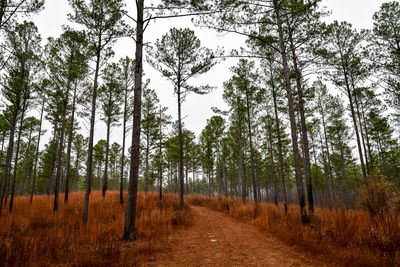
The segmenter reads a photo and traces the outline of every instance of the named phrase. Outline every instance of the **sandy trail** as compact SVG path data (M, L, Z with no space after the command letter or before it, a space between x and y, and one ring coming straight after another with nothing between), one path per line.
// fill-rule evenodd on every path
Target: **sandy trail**
M194 224L187 228L175 232L173 244L170 250L159 253L153 257L152 261L140 264L143 266L327 266L327 265L309 258L290 247L256 226L241 222L222 213L208 209L203 207L191 206L194 216Z

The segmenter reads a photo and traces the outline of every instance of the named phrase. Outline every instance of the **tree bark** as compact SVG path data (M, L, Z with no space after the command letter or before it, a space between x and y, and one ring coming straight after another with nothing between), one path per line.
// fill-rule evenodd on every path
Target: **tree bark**
M278 144L279 164L280 166L279 171L283 196L285 214L287 214L288 206L285 177L284 170L284 165L282 147L281 132L278 112L277 95L275 83L273 79L272 66L270 66L271 78L272 83L271 84L273 97L274 109L275 121L277 138Z
M272 170L272 175L274 190L274 201L275 205L278 205L278 191L276 179L275 165L274 160L273 150L272 131L272 127L270 122L269 119L267 123L268 131L268 136L269 142L270 148L269 146L271 168Z
M249 88L246 88L246 97L247 115L249 136L250 156L251 172L253 187L253 195L255 206L254 213L254 217L258 216L257 215L258 209L258 201L257 186L255 174L254 157L253 145L252 136L251 114L251 110L249 98L247 90Z
M58 202L60 185L62 166L62 157L64 149L64 138L65 132L66 118L68 102L69 95L70 89L70 81L67 86L66 94L65 94L63 102L63 106L62 123L60 133L59 147L57 153L57 161L56 166L57 164L56 183L55 190L54 205L53 212L58 211Z
M332 168L330 156L329 146L328 142L326 125L325 118L325 110L323 106L322 100L323 99L319 98L319 104L321 111L322 122L324 137L325 143L324 141L326 151L327 153L327 161L328 159L327 165L328 163L327 168L329 176L329 180L327 179L328 177L326 177L327 188L328 192L328 204L331 209L332 199L332 193L334 196L334 192L332 192L334 187L333 180ZM321 139L321 145L323 144L322 141L322 137L320 137ZM323 146L322 149L323 151Z
M123 241L136 240L135 231L136 210L137 192L137 185L139 173L139 159L140 137L141 107L142 84L143 64L143 39L144 23L143 18L144 4L144 0L136 0L137 10L136 43L136 53L135 57L136 61L135 70L135 79L134 102L133 128L132 133L132 140L131 161L130 176L128 192L128 198L124 230Z
M100 67L101 51L98 49L96 56L96 65L95 69L93 89L92 96L92 101L90 125L90 129L88 149L86 176L85 197L84 202L83 223L86 227L88 217L89 197L91 189L91 183L93 175L93 157L94 135L94 128L96 112L96 104L98 84L98 79ZM99 35L99 47L101 47L101 35Z
M184 199L183 200L184 190L184 184L183 155L183 137L182 132L181 111L181 102L182 104L181 97L181 89L180 78L178 77L177 93L178 99L178 122L179 142L179 178L180 188L179 192L180 196L180 203L179 208L181 212L183 211Z
M160 110L159 121L160 119L159 126L159 199L162 200L162 188L163 190L162 183L163 183L162 178L162 173L163 175L162 168L162 110L160 106Z
M66 164L66 171L65 190L65 195L64 202L67 203L68 201L69 193L70 163L71 159L72 141L74 129L75 110L76 98L77 84L75 84L74 91L72 107L71 121L69 134L68 141Z
M16 179L17 171L18 167L18 163L20 146L21 135L22 135L23 122L25 114L27 102L27 98L26 100L25 98L21 115L20 125L18 134L17 145L15 156L14 165L14 170L12 184L11 190L11 194L9 208L9 212L12 213L13 207L14 198Z
M365 160L367 176L368 174L369 176L370 170L368 156L364 135L363 126L362 122L361 115L360 111L358 98L356 94L354 94L354 98L356 106L358 123L360 128L360 132L362 144L364 151ZM366 129L364 129L365 131L365 135L367 135ZM354 88L354 86L352 83L352 87Z
M246 204L246 198L247 194L245 178L244 171L243 153L242 136L242 121L241 114L238 107L237 115L238 117L238 128L239 134L238 139L238 176L239 184L240 184L242 188L241 189L242 202Z
M290 48L292 52L292 57L293 65L295 72L295 77L296 83L300 117L302 138L304 150L304 161L303 159L307 192L308 202L308 207L310 212L314 213L314 205L312 184L311 173L311 167L309 150L309 146L307 126L306 122L305 113L303 94L303 90L301 82L301 75L300 70L298 66L297 57L293 41L291 29L289 31Z
M364 182L367 186L367 182L366 178L367 176L365 167L364 162L359 133L356 116L354 106L352 93L350 87L347 71L343 66L343 71L347 93L349 99L350 105L351 114L355 131L357 144L360 160L362 172L364 180Z
M287 93L289 113L293 150L295 166L295 172L297 188L298 196L299 200L300 210L301 219L303 223L307 223L309 219L305 210L305 198L303 180L302 176L300 158L298 146L297 131L295 119L295 112L293 102L293 98L292 91L290 83L290 72L289 68L284 40L282 25L280 10L278 0L273 0L274 9L276 16L276 20L278 28L279 36L279 41L280 49L284 71L285 84L285 88Z
M12 158L14 147L14 137L15 133L18 110L15 110L13 114L12 122L11 124L10 133L7 151L4 173L2 184L0 202L0 218L3 204L3 200L5 196L7 198L9 179L10 179L11 165Z
M42 129L43 115L44 107L46 99L44 98L43 97L42 103L40 119L40 123L39 127L38 138L36 148L35 160L33 174L33 179L31 188L30 203L32 203L33 199L33 195L34 193L36 180L37 172L37 166L39 155L39 150L41 135Z
M30 150L31 142L32 142L32 138L33 124L32 124L29 131L28 144L26 151L25 150L24 167L23 178L20 190L20 195L24 195L25 191L25 186L26 180L28 173L28 158Z
M107 190L108 184L108 174L109 156L109 148L110 136L111 122L111 118L108 118L107 121L107 128L106 147L106 154L105 163L104 178L103 180L102 195L104 199ZM111 94L110 95L111 97Z
M338 137L340 150L342 165L342 173L345 180L346 199L346 206L347 208L351 207L351 198L349 185L347 173L346 164L345 158L343 145L342 140L340 137L339 132L337 135Z
M144 191L146 192L148 191L149 177L149 153L150 147L149 149L150 142L149 138L150 140L149 132L147 132L146 135L146 142L145 159L145 180Z
M128 86L129 85L125 84L124 104L123 124L123 128L122 147L121 163L120 176L120 204L123 204L124 200L123 199L123 179L124 173L125 155L126 135L126 125L128 113L127 109L128 101Z

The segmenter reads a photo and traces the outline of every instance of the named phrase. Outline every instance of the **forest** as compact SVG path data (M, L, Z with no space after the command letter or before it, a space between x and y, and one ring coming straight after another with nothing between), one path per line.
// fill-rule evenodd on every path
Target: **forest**
M46 8L45 0L0 0L0 266L48 266L52 265L95 266L229 266L291 266L400 266L400 2L385 1L373 15L373 28L360 30L345 21L326 22L331 13L322 0L139 0L133 2L118 0L69 0L68 25L63 25L61 34L44 40L32 19ZM202 78L228 59L236 63L227 70L231 77L221 87L223 105L214 107L201 132L196 133L185 120L189 103L216 90L213 81L203 82ZM246 43L233 49L206 47L196 34L197 28L244 38ZM150 44L146 38L147 27L157 20L170 22L170 29ZM240 236L261 244L246 252L237 251L246 259L236 259L227 244L241 245ZM154 79L163 80L175 99L174 105L163 103L159 97L161 89L152 85ZM115 57L118 39L129 38L133 43L130 54L120 58ZM195 242L205 235L215 248L210 251ZM191 18L191 28L180 28L176 18ZM189 246L208 255L194 253L179 254ZM157 78L145 75L148 65L159 74ZM233 227L232 233L216 229Z

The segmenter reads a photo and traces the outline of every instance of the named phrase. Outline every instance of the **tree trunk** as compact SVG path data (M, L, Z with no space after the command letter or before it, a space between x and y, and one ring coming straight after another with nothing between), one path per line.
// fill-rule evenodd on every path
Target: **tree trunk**
M66 166L66 171L65 190L65 195L64 202L66 203L68 202L69 190L70 169L71 153L72 145L72 141L74 129L75 110L76 98L77 84L75 84L74 91L72 107L71 121L69 134L67 151Z
M346 199L346 206L347 208L351 207L351 198L349 185L347 173L346 164L344 153L343 145L342 140L340 137L339 133L337 134L339 142L340 150L342 165L342 173L345 180Z
M12 158L14 146L14 138L16 126L17 117L18 111L16 110L13 114L10 130L9 140L8 145L6 159L3 178L1 191L0 204L0 218L3 204L3 200L5 196L7 198L9 179L10 179L11 165Z
M68 83L67 88L66 94L64 97L63 106L62 123L60 133L59 147L57 153L57 161L56 166L57 164L56 183L55 190L54 205L53 212L58 211L58 202L60 183L62 167L62 158L64 147L64 138L66 121L66 117L68 101L70 88L70 83Z
M289 29L289 34L290 46L292 53L292 57L293 65L295 72L295 77L298 95L298 100L300 117L302 138L304 150L304 161L303 159L307 192L308 202L308 207L310 212L314 213L314 205L312 185L311 172L311 167L309 151L309 145L307 127L305 115L304 101L303 96L303 89L301 83L301 74L298 66L297 57L294 44L293 45L292 33Z
M365 133L367 145L368 152L369 156L370 164L371 164L370 169L373 170L374 168L374 161L372 156L370 140L369 141L369 137L367 125L365 111L363 105L361 108L362 112L363 122Z
M23 122L25 114L27 102L27 101L25 98L22 111L18 135L16 153L15 152L14 169L13 178L12 182L11 193L9 208L9 212L12 213L14 198L15 188L17 171L18 167L18 162L20 146L21 135L22 135Z
M75 162L75 167L74 180L73 191L76 192L77 190L77 184L79 168L79 162L80 152L78 149Z
M362 172L364 180L364 182L367 186L366 173L363 156L358 128L356 116L354 108L352 92L351 91L349 83L348 76L346 69L343 69L343 73L345 78L345 83L349 100L351 113L352 118L355 132L356 136L357 145L359 154Z
M162 169L162 110L160 105L160 114L159 121L160 119L159 126L159 199L162 200L162 174L163 176Z
M278 205L278 191L276 179L275 167L273 151L272 131L272 129L271 124L269 120L269 118L267 124L268 128L268 136L270 148L270 160L272 172L272 176L274 189L274 201L275 205Z
M329 182L326 175L326 179L328 194L328 204L331 209L332 205L332 195L334 195L333 191L332 193L334 187L333 180L332 168L330 156L329 146L328 142L326 125L325 118L325 111L322 104L322 100L323 99L319 98L319 103L321 111L322 122L324 137L325 143L324 141L326 151L327 153L327 160L328 160L327 164L327 168L329 176ZM322 140L322 136L320 136L321 140L321 146L323 145ZM322 150L323 152L323 146L322 148Z
M239 183L238 183L242 188L241 187L242 202L246 204L246 195L247 197L246 190L246 184L244 174L244 164L243 160L242 133L242 120L241 115L239 109L237 113L238 119L239 140L238 145L238 177Z
M105 163L104 178L103 180L102 195L104 199L107 190L108 182L108 174L109 156L109 150L110 136L111 122L111 118L108 118L107 121L107 128L106 147L106 152Z
M43 98L41 110L40 121L38 136L38 138L36 148L35 160L33 174L33 179L31 189L30 203L32 203L33 199L33 195L34 193L36 180L37 172L37 166L39 154L39 150L41 135L42 128L43 116L44 107L46 99L44 98Z
M293 150L295 166L295 172L297 188L298 196L299 200L300 210L301 219L303 223L308 223L308 218L307 214L305 210L305 198L303 181L301 169L300 157L299 153L297 135L297 131L295 119L295 113L293 101L293 97L291 89L290 80L290 72L288 64L286 50L285 46L281 19L280 8L278 0L273 0L275 15L276 13L276 20L278 28L280 49L284 71L285 84L285 88L287 93L289 113Z
M360 129L361 138L363 149L364 149L366 169L367 175L369 175L370 171L368 156L368 155L365 142L363 127L359 105L358 98L355 94L354 96L355 104L356 104L357 116ZM366 129L364 129L365 131L365 135L367 135ZM352 83L352 85L354 89L354 85Z
M278 145L279 163L280 167L279 169L281 184L282 189L285 213L287 215L288 205L286 187L285 177L284 172L284 165L282 147L281 133L280 126L279 118L278 114L277 95L274 79L273 80L272 66L270 66L271 78L272 83L271 84L273 96L274 110L275 120L276 130Z
M253 145L252 136L251 114L251 110L248 93L246 89L246 97L247 115L249 136L250 156L251 172L253 187L253 195L255 206L254 213L254 217L258 216L257 215L258 209L258 201L257 186L255 174L254 157Z
M92 101L90 125L90 129L88 149L86 176L85 197L84 202L83 223L86 227L88 217L89 197L91 189L91 183L93 175L93 157L94 135L94 128L96 112L96 104L98 84L98 79L100 67L101 52L102 51L98 50L96 56L96 65L95 69L93 89L92 96ZM99 35L99 42L101 37ZM99 44L99 48L100 46L102 44Z
M135 57L136 61L135 70L135 80L134 103L133 129L132 132L132 144L131 161L130 176L128 192L128 198L124 230L123 241L136 240L135 233L136 205L137 197L137 185L139 173L139 159L140 137L141 107L142 81L143 68L142 64L143 58L143 38L144 24L143 20L144 0L136 0L137 10L136 43L136 53Z
M29 155L32 138L33 124L32 124L29 131L28 143L26 151L25 150L24 167L23 178L22 183L20 189L20 195L24 195L25 191L25 186L26 180L28 173L28 157Z
M254 205L255 203L254 210L254 217L258 216L257 215L258 206L257 187L256 176L254 168L254 161L253 140L253 135L251 129L251 114L250 108L251 110L250 104L249 97L246 90L246 96L247 116L247 121L249 133L250 154L250 160L251 174L251 178L253 185L253 191Z
M183 157L183 137L182 132L181 111L181 102L182 104L181 97L181 89L180 78L178 77L177 93L178 99L178 122L179 142L179 174L180 192L179 190L180 196L180 203L179 207L181 212L183 211L184 200L183 198L184 192L184 188Z
M123 204L124 200L123 199L123 179L124 173L125 155L126 135L126 126L128 111L127 112L128 98L128 86L129 85L125 84L124 104L123 124L123 128L122 147L121 163L120 176L120 204Z
M146 134L146 142L145 159L145 178L144 191L146 192L148 191L149 177L149 153L150 147L149 149L150 141L150 136L148 131Z

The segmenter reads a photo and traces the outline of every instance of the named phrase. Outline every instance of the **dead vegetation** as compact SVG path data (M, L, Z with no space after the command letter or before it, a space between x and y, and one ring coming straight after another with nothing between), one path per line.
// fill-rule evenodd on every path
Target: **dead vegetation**
M188 197L190 204L208 207L225 213L240 220L257 225L289 244L294 245L301 250L312 253L326 262L330 262L345 266L400 266L400 221L396 211L396 203L397 197L390 188L390 184L376 174L368 178L368 187L361 188L358 204L360 210L346 210L341 208L332 210L326 209L316 209L308 225L301 224L299 215L298 206L290 206L286 215L283 206L277 206L267 203L260 203L257 217L254 219L254 203L248 202L244 204L240 199L217 197L208 197L197 195Z
M146 260L156 251L162 249L168 249L167 242L177 226L182 225L189 225L191 221L190 209L185 207L182 217L180 213L178 196L165 194L162 202L160 202L156 193L139 193L137 207L138 216L136 221L138 242L122 243L122 238L125 215L125 205L119 204L119 192L107 192L106 199L102 199L101 192L92 192L90 197L89 218L86 230L82 223L84 193L72 193L68 205L62 203L58 212L53 214L53 197L43 196L35 197L33 203L29 205L29 197L18 197L15 201L15 209L11 215L4 210L0 222L0 265L13 266L46 266L50 265L103 266L117 265L122 266L131 266Z

